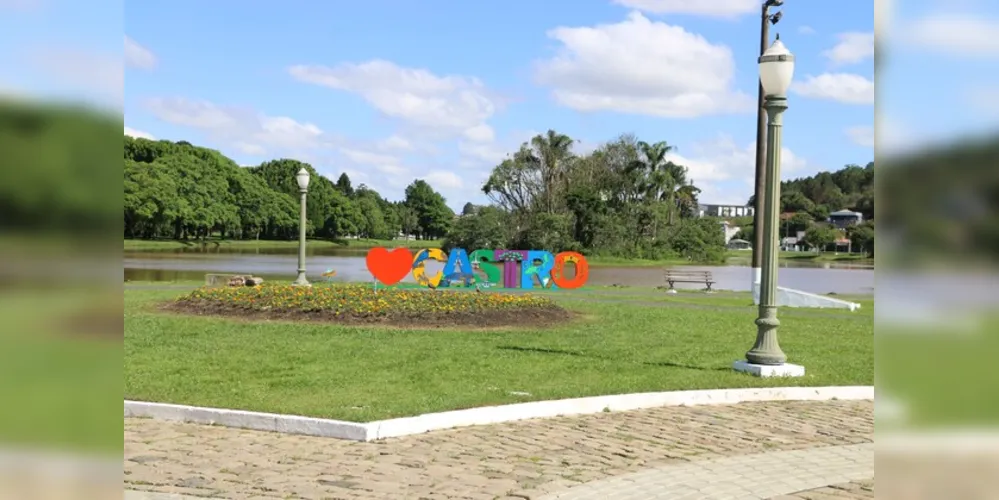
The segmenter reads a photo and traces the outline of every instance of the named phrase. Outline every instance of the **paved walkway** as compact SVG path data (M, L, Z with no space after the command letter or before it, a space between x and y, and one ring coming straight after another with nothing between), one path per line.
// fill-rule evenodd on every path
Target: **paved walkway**
M768 500L874 500L874 478L865 480L833 485L776 497Z
M746 455L765 454L795 450L810 450L802 456L818 453L869 453L848 446L873 443L873 403L869 401L831 401L825 402L753 403L723 406L678 407L528 421L451 430L372 443L364 443L140 419L125 419L124 480L126 489L207 497L233 498L428 499L536 500L547 495L570 492L582 485L636 472L652 476L663 467L684 467L741 456L749 465L767 463ZM830 485L873 477L873 467L862 477L824 468L801 474L823 475ZM837 461L851 474L861 474L862 462ZM787 485L799 489L779 491L779 495L825 485L802 482ZM133 496L126 500L167 500L171 498Z
M767 499L841 483L867 479L874 474L874 443L856 444L745 455L678 465L671 465L584 484L560 493L543 496L540 500L583 500L614 499L643 500L669 499L710 500L751 500Z

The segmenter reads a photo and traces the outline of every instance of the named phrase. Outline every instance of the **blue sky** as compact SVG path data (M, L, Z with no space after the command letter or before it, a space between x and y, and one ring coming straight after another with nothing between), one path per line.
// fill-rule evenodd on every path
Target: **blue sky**
M479 188L491 167L533 134L552 128L579 140L581 153L626 132L650 142L664 140L674 144L696 183L704 189L703 202L739 202L751 195L759 3L731 0L710 3L670 0L589 0L537 2L372 1L359 4L338 2L182 1L125 3L126 53L125 123L134 133L212 146L246 165L284 156L307 160L331 178L344 171L394 200L415 177L425 178L446 195L451 206L486 201ZM789 1L777 30L797 58L796 81L800 84L785 118L785 176L797 176L873 160L872 9L836 10L836 2Z
M83 98L124 114L126 132L216 147L245 165L283 156L306 160L331 177L345 171L395 200L413 177L428 178L456 208L466 201L485 201L478 188L492 165L532 134L553 128L578 139L581 153L628 131L647 141L665 140L678 147L676 159L689 167L707 202L742 201L751 191L754 121L750 102L756 86L757 0L594 0L486 3L427 1L416 7L407 2L376 1L358 5L339 2L188 1L150 2L107 0L85 3L62 0L0 0L0 93ZM999 4L982 0L853 0L846 2L787 0L778 32L799 60L785 128L784 176L792 177L872 160L874 138L881 154L994 129L999 121ZM873 103L871 40L874 7L889 4L885 62L879 71L877 107Z

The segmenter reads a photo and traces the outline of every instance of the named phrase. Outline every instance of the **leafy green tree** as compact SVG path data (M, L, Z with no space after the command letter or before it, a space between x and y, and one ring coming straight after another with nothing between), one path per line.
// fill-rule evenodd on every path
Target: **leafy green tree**
M509 214L498 207L486 206L475 212L467 215L459 219L442 243L442 247L446 252L454 248L461 248L471 252L477 249L501 249L506 247L513 237L513 233Z
M366 222L365 217L356 204L336 189L332 189L326 201L325 219L323 225L323 235L333 238L341 238L360 234Z
M358 227L359 233L362 237L376 239L390 239L394 237L387 224L378 199L376 196L368 195L362 196L360 195L355 198L355 204L361 217Z
M725 261L724 235L717 220L712 218L683 219L678 225L672 228L669 240L672 252L693 262L714 263L721 263Z
M164 227L169 227L179 215L179 202L177 186L174 180L165 169L147 164L141 164L126 158L124 172L124 220L126 237L154 239Z
M580 249L573 239L572 234L571 216L564 214L551 214L543 212L533 216L529 220L523 221L519 231L514 234L511 246L518 249L535 250L545 250L555 253L568 250L576 250Z
M868 221L862 224L850 227L848 231L848 236L851 242L853 248L867 254L870 258L874 256L874 247L875 233L874 224Z
M796 236L799 231L807 231L815 222L813 218L807 213L801 212L797 212L786 221L782 226L784 236L792 237Z
M395 205L401 232L408 236L416 235L420 230L419 218L415 210L403 203L399 203Z
M837 237L837 231L830 227L823 225L816 225L807 230L803 241L816 251L821 252L836 241Z
M335 187L344 195L348 197L354 197L354 190L348 175L345 173L341 173L336 182Z
M781 212L812 212L815 208L815 203L811 200L802 192L795 190L781 193Z
M417 179L405 189L405 199L404 203L415 215L418 222L418 233L420 239L438 239L446 236L451 227L455 217L454 212L448 207L444 198L423 180Z

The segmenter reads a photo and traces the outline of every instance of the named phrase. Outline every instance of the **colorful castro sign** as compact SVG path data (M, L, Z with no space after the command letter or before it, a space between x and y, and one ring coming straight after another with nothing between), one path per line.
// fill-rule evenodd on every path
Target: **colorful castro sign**
M369 250L366 259L367 268L376 280L386 285L399 284L410 272L417 283L434 288L438 287L482 285L492 287L532 289L536 287L555 289L559 288L572 289L583 287L588 278L588 264L584 256L576 252L562 252L558 254L536 250L476 250L469 255L464 249L453 249L449 255L440 249L421 249L414 255L409 249L401 248L390 250L380 247ZM428 260L444 263L444 269L431 276L427 274L425 265ZM567 264L575 265L575 275L571 279L567 277Z

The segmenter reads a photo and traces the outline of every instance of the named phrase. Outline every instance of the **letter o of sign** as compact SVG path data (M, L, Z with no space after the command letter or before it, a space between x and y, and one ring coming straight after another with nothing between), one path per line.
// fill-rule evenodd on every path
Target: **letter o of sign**
M566 289L574 289L582 287L588 279L588 264L584 256L577 252L561 252L555 256L553 268L551 274L552 280L558 287ZM565 265L568 263L574 263L576 267L576 275L571 279L565 278Z
M443 277L443 271L438 271L434 276L426 276L425 263L426 260L434 260L446 264L449 256L440 249L432 248L434 249L424 249L417 253L414 259L412 273L414 280L421 285L436 288Z

